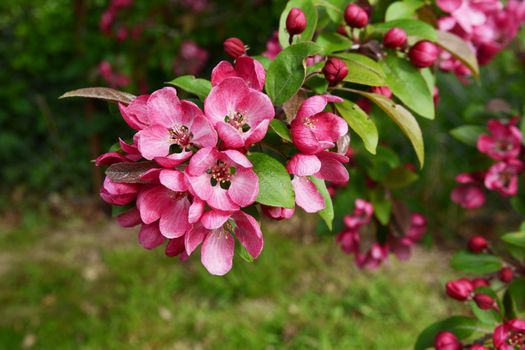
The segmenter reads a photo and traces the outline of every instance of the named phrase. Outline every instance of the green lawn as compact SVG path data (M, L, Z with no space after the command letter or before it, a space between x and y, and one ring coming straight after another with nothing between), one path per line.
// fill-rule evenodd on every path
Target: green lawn
M361 272L354 268L351 258L341 253L333 240L327 239L307 244L277 233L266 233L265 248L261 257L251 265L237 258L233 270L225 277L214 277L205 272L196 255L185 263L164 256L162 251L146 251L136 244L135 231L121 229L105 222L91 223L69 221L53 229L46 223L35 223L14 229L3 229L0 235L0 349L34 348L40 349L367 349L395 350L410 349L418 332L432 321L446 314L454 304L447 303L442 296L442 283L448 274L446 257L438 252L419 250L409 263L393 262L377 272Z

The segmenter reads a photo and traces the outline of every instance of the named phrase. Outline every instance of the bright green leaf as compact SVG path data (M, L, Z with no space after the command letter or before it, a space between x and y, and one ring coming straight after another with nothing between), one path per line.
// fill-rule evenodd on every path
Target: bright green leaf
M479 69L477 59L475 54L464 40L457 36L449 32L438 31L438 38L436 42L442 48L450 53L456 58L469 68L473 75L475 77L479 79Z
M290 0L287 4L283 12L281 13L279 25L279 41L282 48L285 48L289 46L289 34L286 29L286 19L291 9L295 7L300 8L304 12L306 19L307 25L303 33L298 36L294 36L294 42L302 42L311 40L313 36L316 29L318 17L317 10L314 5L312 0Z
M332 230L332 226L334 217L334 210L332 200L326 186L325 181L312 176L309 176L310 180L314 183L319 192L323 197L325 202L325 208L319 212L320 217L324 220L329 229Z
M378 131L372 119L356 104L350 101L346 100L341 103L336 103L335 105L339 113L345 120L349 124L350 128L358 134L362 140L366 150L375 155L378 142Z
M374 214L379 221L382 225L386 225L389 223L392 210L392 203L387 197L385 193L382 189L376 189L371 192L371 201L373 205L374 209Z
M513 303L514 310L518 316L522 317L525 316L525 278L515 278L511 283L508 289L509 295Z
M424 5L423 1L415 0L406 0L404 1L398 1L391 4L387 9L385 17L385 22L401 19L412 18L414 17L416 11Z
M337 33L321 33L315 42L322 48L322 54L327 55L337 51L343 51L349 49L353 46L353 42L347 37L345 37Z
M184 75L186 76L181 76L167 83L176 86L182 89L199 97L202 102L208 95L211 89L211 85L210 81L204 79L196 78L190 75Z
M349 82L372 86L385 86L386 84L385 80L386 78L384 71L378 63L368 57L361 54L351 53L334 54L334 56L344 60L348 69L348 73L344 80Z
M293 142L292 141L290 132L285 123L280 120L276 119L273 119L270 124L270 127L284 140L289 142Z
M460 339L468 338L476 329L477 321L473 318L462 316L454 316L435 323L429 326L419 334L415 345L414 350L424 350L429 348L433 348L436 335L442 331L448 331L453 333Z
M450 131L450 134L459 141L467 145L475 147L477 144L478 137L483 133L487 130L483 127L475 125L464 125L454 129Z
M473 274L480 275L491 273L498 271L501 267L502 263L499 257L489 254L478 254L470 253L465 251L461 251L454 255L451 261L451 266L456 270L464 272Z
M256 201L262 204L279 207L294 208L295 204L295 197L291 182L291 178L286 169L282 164L275 159L263 153L255 152L247 156L253 165L253 169L259 178L259 192Z

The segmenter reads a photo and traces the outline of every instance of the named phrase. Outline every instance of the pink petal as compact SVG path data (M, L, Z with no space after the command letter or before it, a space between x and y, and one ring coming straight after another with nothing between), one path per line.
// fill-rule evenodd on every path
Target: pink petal
M215 126L219 135L220 139L224 141L225 147L232 148L239 148L243 147L245 143L243 139L242 132L231 125L223 122L218 122Z
M202 116L197 116L192 120L191 125L187 125L191 131L192 135L192 143L199 147L215 147L217 143L218 139L217 134L209 120Z
M210 273L214 275L223 275L230 271L233 263L234 247L235 244L234 239L230 234L223 229L219 229L210 232L205 239L201 251L201 262Z
M171 143L171 137L169 131L165 127L158 125L153 125L138 132L138 148L143 157L149 160L152 160L156 157L164 157L168 155Z
M149 249L153 249L157 247L163 243L166 239L160 234L159 227L158 223L154 223L147 225L142 225L141 229L139 233L139 242L144 248Z
M264 121L260 122L258 126L249 130L249 131L245 133L245 147L249 147L253 144L262 140L266 136L269 124L270 124L270 120L262 120Z
M308 155L299 153L293 156L287 164L286 167L289 173L299 176L308 176L313 175L318 172L321 168L321 163L316 155Z
M222 211L214 209L204 213L201 218L201 224L207 229L211 230L220 228L231 216L231 212Z
M191 205L189 209L188 218L189 224L193 224L199 221L202 216L204 212L205 205L205 201L204 201L197 197L194 197L193 203Z
M141 130L145 128L149 125L149 121L147 111L147 101L150 95L141 95L136 98L127 106L121 103L118 104L121 114L123 118L128 125L135 130Z
M263 248L264 242L262 233L259 225L255 218L241 211L237 211L233 216L236 224L235 234L237 238L246 249L251 256L255 259L259 256Z
M169 87L165 87L152 93L147 102L147 110L150 120L150 124L158 124L168 128L172 127L174 125L185 125L180 122L183 115L182 107L175 88Z
M313 182L306 177L294 176L292 183L295 192L295 196L296 204L307 212L312 213L317 212L325 208L325 203L324 199L317 189Z
M210 231L205 228L199 224L193 226L191 230L184 236L184 243L186 252L189 257L192 253L203 241L206 236Z
M204 201L207 201L212 195L213 188L211 184L211 177L208 173L204 173L199 176L187 176L187 179L190 184L192 192L199 198Z
M292 121L291 126L291 134L294 145L303 153L308 154L315 154L323 150L323 148L310 128L304 125L304 122L297 118Z
M246 56L242 56L237 58L235 64L235 69L238 75L242 78L247 82L249 87L256 90L261 91L264 87L266 75L264 68L260 62L250 57Z
M314 96L307 99L303 102L299 109L297 113L297 118L301 119L303 118L310 117L322 112L325 108L328 102L340 102L343 100L336 96L326 95L321 96Z
M253 166L252 164L245 155L240 152L236 150L226 150L221 152L224 154L232 161L236 164L241 166L245 168L252 168Z
M257 127L262 121L274 119L275 111L274 107L268 96L261 92L251 89L250 89L249 93L245 94L243 99L236 104L234 111L238 112L246 117L248 125L253 128Z
M185 246L184 237L180 237L173 239L169 240L165 250L165 255L171 257L177 256L182 254L185 253Z
M156 162L163 167L168 168L174 168L181 164L191 157L193 153L191 152L193 151L183 151L179 153L173 153L165 157L156 157L154 158L155 162Z
M179 200L174 200L170 201L170 205L163 208L161 214L159 225L160 230L163 236L167 238L176 238L185 234L191 227L188 221L188 213L190 204L187 198L185 197Z
M237 73L232 65L232 64L227 61L222 61L218 63L216 67L212 70L211 79L212 86L215 86L219 84L224 80L228 78L235 77L237 76Z
M321 167L320 171L316 175L316 177L323 179L327 181L338 183L348 183L349 177L348 170L344 167L342 163L345 162L345 163L349 161L348 157L332 152L327 152L323 151L317 155L321 163Z
M133 208L117 216L117 221L119 225L126 228L133 227L141 223L142 222L140 216L140 214L137 208Z
M315 127L313 130L313 132L318 140L333 142L335 142L341 137L348 133L348 124L341 118L334 114L330 113L320 113L309 119L314 123Z
M232 201L228 195L228 191L221 188L218 184L212 187L211 193L210 197L206 201L212 208L224 211L232 211L239 210L239 205Z
M167 191L170 191L162 186L150 186L140 191L137 198L136 204L141 216L142 221L146 224L150 224L160 219L161 212L165 207L169 205L169 201L167 197Z
M178 192L184 192L188 190L188 185L186 181L185 175L181 172L176 170L169 170L165 169L160 172L159 179L161 184L173 191Z
M254 171L250 169L240 168L239 166L236 171L231 180L231 184L228 190L228 195L230 199L240 207L245 207L255 202L259 191L259 185L258 178Z
M159 175L162 169L160 168L151 168L139 176L141 182L158 184L159 182Z
M436 3L439 8L445 12L451 13L458 9L461 5L463 1L464 0L436 0Z
M119 139L119 145L121 149L125 152L129 154L138 154L139 152L137 146L138 145L132 144L130 145L120 138Z
M250 91L250 90L242 78L229 78L224 80L218 85L212 88L212 89L205 101L205 116L215 125L219 122L224 122L224 118L236 111L236 107Z
M215 165L219 155L218 151L216 149L209 147L203 148L196 152L190 160L189 164L186 170L189 175L196 176L200 175L205 172L209 169L214 165Z
M119 153L115 152L109 152L103 154L96 158L95 162L96 166L106 165L110 165L116 163L125 162L129 162L129 160L124 156Z
M100 195L103 200L108 203L114 205L126 205L132 202L136 198L139 188L137 184L122 183L112 182L107 176L104 181L103 185L100 191Z

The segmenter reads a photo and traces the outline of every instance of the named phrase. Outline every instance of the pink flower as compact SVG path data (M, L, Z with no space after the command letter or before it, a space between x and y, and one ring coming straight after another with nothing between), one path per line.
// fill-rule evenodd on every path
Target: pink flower
M466 173L457 175L456 180L460 185L453 189L451 193L451 200L466 209L472 209L481 207L485 202L485 193L482 187L483 174L479 173L470 174Z
M333 148L339 138L347 134L348 130L348 125L343 119L332 113L323 112L328 102L341 102L342 99L335 96L325 95L323 96L314 96L307 99L303 102L298 111L296 117L291 124L291 132L293 143L302 153L309 154L316 154L326 149Z
M525 349L525 321L514 319L516 320L511 320L497 327L494 331L493 336L493 340L496 350L506 350Z
M356 263L359 268L371 269L372 270L380 267L383 262L388 258L388 246L383 246L378 243L374 243L370 249L365 253L357 253L355 257Z
M137 207L139 211L141 219L144 224L151 224L159 220L159 228L162 235L167 238L175 238L183 236L191 227L188 221L188 216L190 204L188 197L188 185L185 179L184 174L176 170L172 170L164 169L159 172L158 177L160 184L152 184L144 186L139 193L137 199Z
M150 125L150 121L148 115L147 102L150 96L151 95L140 95L131 101L127 106L123 103L119 103L119 109L124 120L131 128L138 131L144 129Z
M500 162L491 166L487 172L484 183L487 189L497 191L504 196L515 196L518 191L518 175L523 169L523 164L520 160L512 159L507 162Z
M102 187L100 193L101 198L106 202L113 205L126 205L132 202L136 197L139 190L139 184L123 183L118 183L114 182L107 177L106 176Z
M238 77L243 79L247 83L248 87L260 91L264 88L266 74L264 68L260 62L248 56L241 56L235 60L235 68L229 61L222 61L212 70L211 81L213 87L221 83L225 79L233 77Z
M336 239L337 243L339 243L343 251L348 254L357 253L359 252L360 244L360 233L356 230L351 229L347 229L338 234Z
M130 145L126 144L121 138L119 140L121 151L117 152L108 152L101 155L94 161L97 166L106 165L110 165L115 163L126 162L135 162L141 159L142 157L135 144Z
M248 159L240 152L233 150L219 151L214 148L207 147L200 150L192 157L186 170L186 174L194 194L213 208L224 211L235 211L254 203L259 191L258 177L252 169L252 165Z
M261 55L270 59L274 59L282 50L282 48L280 45L278 35L278 31L274 32L271 38L267 41L266 46L266 52L265 50Z
M275 113L273 105L269 98L264 93L248 87L247 83L242 78L232 77L224 80L214 87L205 101L205 114L217 130L220 137L223 141L226 148L234 148L249 147L254 143L263 139L266 134L269 124Z
M231 220L216 229L207 229L200 225L194 225L192 229L186 234L184 244L187 255L190 255L202 242L201 255L201 261L204 266L211 274L218 275L224 275L232 269L235 243L235 237L244 246L252 258L256 259L260 254L263 248L264 243L262 233L259 225L253 217L241 211L238 211L231 215Z
M211 147L217 144L217 136L210 123L204 116L199 108L191 102L178 100L175 88L167 87L154 92L147 100L147 113L150 126L138 132L138 147L143 157L149 160L156 159L162 166L173 167L183 162L192 155L194 147ZM172 146L176 147L175 152L170 154L170 150Z
M362 226L369 224L373 214L374 210L372 204L362 199L356 199L355 203L355 207L354 211L352 215L346 215L344 218L344 222L346 226L350 229L357 229Z
M481 135L478 140L477 145L479 151L486 154L493 159L499 161L517 158L520 155L521 149L522 136L520 130L514 125L514 121L508 124L504 124L497 120L490 120L488 123L488 128L491 135Z
M427 230L427 222L426 217L419 213L411 213L411 224L409 230L406 234L407 238L409 238L412 242L416 242L421 240L424 234Z

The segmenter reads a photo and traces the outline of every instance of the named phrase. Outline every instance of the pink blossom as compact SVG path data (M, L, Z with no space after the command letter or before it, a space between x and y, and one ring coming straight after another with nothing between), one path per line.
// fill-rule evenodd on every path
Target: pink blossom
M338 234L336 241L340 244L341 248L345 253L350 254L359 252L360 242L360 234L357 230L351 229L347 229Z
M296 204L308 213L313 213L318 212L325 208L325 203L324 199L317 189L315 185L308 177L298 176L294 176L292 183L293 188L295 193L295 200Z
M235 237L244 246L252 258L256 259L260 254L263 248L264 243L262 233L259 225L253 217L241 211L238 211L231 215L231 221L228 221L223 225L215 229L207 229L200 225L194 225L192 229L186 234L184 244L187 255L191 255L194 250L202 243L201 254L201 261L204 266L211 274L218 275L223 275L230 271L233 265L233 261L235 242Z
M378 243L374 243L369 250L365 253L357 253L355 256L356 263L359 268L364 268L373 270L381 266L381 265L388 257L388 252L389 250L387 246L383 246Z
M296 117L291 124L291 132L293 143L302 153L309 154L316 154L326 149L333 148L339 138L347 134L348 130L348 125L343 119L332 113L323 112L328 102L341 102L342 99L335 96L325 95L323 96L314 96L307 99L303 102L298 111Z
M150 125L150 121L148 115L147 102L150 96L151 95L140 95L134 99L127 105L119 102L119 109L124 120L129 126L135 130L142 130Z
M398 259L404 261L410 259L412 246L422 239L423 236L427 229L427 221L425 217L421 214L417 213L411 213L411 223L409 228L405 235L400 237L392 236L389 237L389 247L391 251L395 254Z
M267 41L266 46L266 52L265 50L261 55L270 59L274 59L282 50L282 48L280 45L278 35L278 31L274 32L271 38Z
M507 162L500 162L495 164L490 167L486 174L484 183L487 189L497 191L504 196L515 196L518 191L518 176L523 169L523 164L520 160L512 159Z
M490 120L488 123L488 128L491 135L481 135L478 140L477 145L479 151L486 154L493 159L499 161L512 159L516 158L520 155L521 149L522 136L520 131L514 124L515 122L504 124L497 120Z
M205 114L217 130L220 137L223 141L226 148L234 148L249 147L254 143L263 139L266 134L269 124L275 113L273 105L269 98L263 93L249 87L243 79L236 77L232 77L223 80L212 89L204 104Z
M115 12L110 10L105 10L100 19L99 26L100 30L105 34L107 35L111 34L112 25L115 20Z
M410 239L413 243L420 241L427 230L427 222L426 217L419 213L411 213L411 222L410 227L407 233L406 232L406 237Z
M456 182L460 184L451 192L451 200L466 209L473 209L481 207L485 202L485 193L483 189L483 182L484 174L480 173L475 173L471 174L463 173L456 176Z
M139 185L135 184L127 183L118 183L113 181L106 177L102 187L100 193L101 198L106 202L113 205L126 205L132 202L136 197L139 190Z
M496 350L508 350L523 349L525 346L525 321L515 319L504 323L504 324L498 326L494 331L493 336L493 340Z
M235 60L235 68L229 61L222 61L212 70L211 81L213 87L219 84L227 78L236 77L242 78L250 88L260 91L264 88L266 74L264 68L260 62L248 56L241 56Z
M148 126L137 133L138 147L143 157L149 160L156 159L162 166L173 167L183 162L191 156L195 147L211 147L217 144L217 136L210 123L204 116L201 110L191 102L178 99L176 89L169 87L155 91L148 99L146 105ZM169 151L172 146L176 147L175 153Z
M200 150L192 157L186 170L186 174L194 194L203 201L213 208L224 211L235 211L254 203L259 191L258 177L252 169L252 165L248 159L240 152L233 150L219 151L214 148L208 147Z
M202 48L192 41L185 41L181 43L181 44L178 56L175 60L173 64L173 68L176 75L182 75L186 74L195 75L199 74L205 66L209 56L208 52L203 48Z
M355 203L355 207L354 211L352 215L346 215L344 218L344 222L346 226L350 229L357 229L362 226L369 224L373 214L374 210L372 204L362 199L356 199Z

